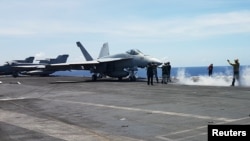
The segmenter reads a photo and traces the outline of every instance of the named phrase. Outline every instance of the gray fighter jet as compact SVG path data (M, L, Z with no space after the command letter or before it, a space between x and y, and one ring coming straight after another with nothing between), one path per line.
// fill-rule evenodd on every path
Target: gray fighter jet
M4 65L0 66L0 75L11 75L16 76L16 72L15 71L12 67L12 66L21 65L28 64L32 64L34 60L35 57L31 56L32 57L28 57L23 60L17 60L7 61Z
M65 63L68 57L68 55L64 54L66 55L59 55L57 58L53 59L40 60L40 62L36 64L37 63L33 63L30 58L28 61L20 60L14 60L10 62L5 62L7 63L2 66L0 66L0 75L13 75L11 76L16 77L20 74L24 74L27 73L32 74L32 72L30 71L39 70L42 75L41 71L49 71L45 69L45 65L55 63ZM50 72L51 73L47 72L43 74L51 74L52 71L57 71L55 70L49 70ZM33 74L35 74L34 72ZM38 74L37 72L36 74ZM34 61L34 58L33 59Z
M53 64L66 63L69 55L68 54L65 54L57 56L57 58L50 58L42 60L38 60L39 62L39 64L37 65L35 65L30 68L30 69L34 69L32 67L36 67L37 66L36 70L35 68L34 68L35 70L26 71L22 71L19 73L25 75L29 75L33 76L35 75L44 76L48 76L53 73L59 70L55 69L46 69L46 67L45 66L49 64ZM41 66L42 65L44 66Z
M142 52L137 49L132 49L124 53L121 53L112 55L105 55L94 60L84 47L82 45L80 42L76 42L77 46L81 48L86 59L86 61L78 63L72 63L56 64L46 65L47 68L56 68L60 70L89 70L92 74L92 80L95 81L97 80L98 76L107 76L117 78L120 80L125 77L130 77L128 78L132 81L136 81L135 73L138 69L139 68L145 68L149 63L153 63L157 65L161 65L163 63L158 59L148 55L144 55ZM109 54L109 52L110 51L104 49L104 52L108 52L108 53L105 54Z

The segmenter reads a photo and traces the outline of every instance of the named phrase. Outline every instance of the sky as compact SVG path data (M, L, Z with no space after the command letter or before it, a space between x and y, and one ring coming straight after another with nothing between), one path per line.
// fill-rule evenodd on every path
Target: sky
M138 49L145 54L155 57L164 62L169 61L173 67L203 66L207 66L212 63L216 66L228 66L227 59L232 61L237 58L242 65L250 65L250 59L249 55L250 45L250 0L21 0L0 0L0 65L10 60L23 59L29 56L34 56L38 59L53 58L61 54L69 54L68 62L85 61L79 49L76 45L76 41L80 41L94 58L98 57L101 46L106 42L109 44L110 54L122 53L130 49Z

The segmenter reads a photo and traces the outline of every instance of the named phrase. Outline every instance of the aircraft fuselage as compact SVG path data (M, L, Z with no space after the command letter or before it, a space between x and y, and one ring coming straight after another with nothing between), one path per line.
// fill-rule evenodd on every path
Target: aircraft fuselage
M94 73L98 73L106 75L110 77L117 77L119 78L128 76L130 72L128 71L136 71L138 67L140 68L144 68L146 67L148 63L152 63L152 62L158 65L162 64L161 63L158 59L142 54L138 54L120 53L122 54L117 54L108 56L106 57L100 58L101 61L101 59L110 58L123 58L124 60L115 61L111 62L101 63L95 66L96 68L93 70L91 71ZM124 59L125 58L127 59Z

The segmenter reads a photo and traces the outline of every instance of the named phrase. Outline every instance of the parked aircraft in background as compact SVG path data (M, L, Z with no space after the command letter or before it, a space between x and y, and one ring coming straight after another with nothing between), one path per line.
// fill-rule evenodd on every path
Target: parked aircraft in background
M55 69L46 69L45 65L46 66L48 64L55 64L66 63L69 56L68 54L63 54L65 55L60 55L56 58L50 58L42 60L38 60L39 62L37 69L28 71L21 71L20 74L26 75L30 75L34 76L35 75L44 76L48 76L53 73L59 70ZM43 67L40 65L44 65ZM33 67L32 65L31 68Z
M132 81L136 81L135 73L138 69L139 68L144 68L150 63L154 63L158 65L162 64L160 60L156 58L152 57L148 55L145 55L140 51L136 49L132 49L124 53L122 53L111 55L103 56L98 58L94 60L84 47L82 46L80 42L76 42L77 46L81 48L81 50L85 53L83 53L87 61L82 62L78 63L74 63L56 64L47 65L46 68L53 68L61 70L89 70L92 74L92 80L96 81L97 80L97 76L107 76L117 78L120 80L125 77L130 77L128 78ZM82 50L83 47L84 50Z
M12 75L13 77L17 77L19 73L20 74L24 74L25 72L29 72L31 74L30 70L31 71L37 70L42 71L48 71L45 69L45 65L53 63L65 63L69 55L65 55L67 54L63 55L59 55L56 59L51 58L53 59L40 60L40 62L38 63L33 63L33 61L30 61L26 62L22 60L17 60L11 61L11 63L8 62L2 66L0 66L0 75ZM48 72L44 73L47 74L51 74ZM55 70L48 70L51 71L57 71ZM37 72L36 74L38 74Z
M0 66L0 75L11 75L15 76L15 73L11 66L24 64L29 64L33 63L35 57L31 56L32 57L28 57L23 60L15 60L7 61L4 65Z

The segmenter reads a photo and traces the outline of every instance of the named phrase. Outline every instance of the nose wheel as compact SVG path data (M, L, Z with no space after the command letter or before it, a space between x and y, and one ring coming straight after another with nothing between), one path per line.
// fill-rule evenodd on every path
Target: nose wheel
M129 79L131 81L136 81L136 77L134 76L130 76Z
M14 78L18 77L18 72L14 71L12 74L12 75Z
M132 81L136 81L135 71L133 70L130 71L129 80Z

